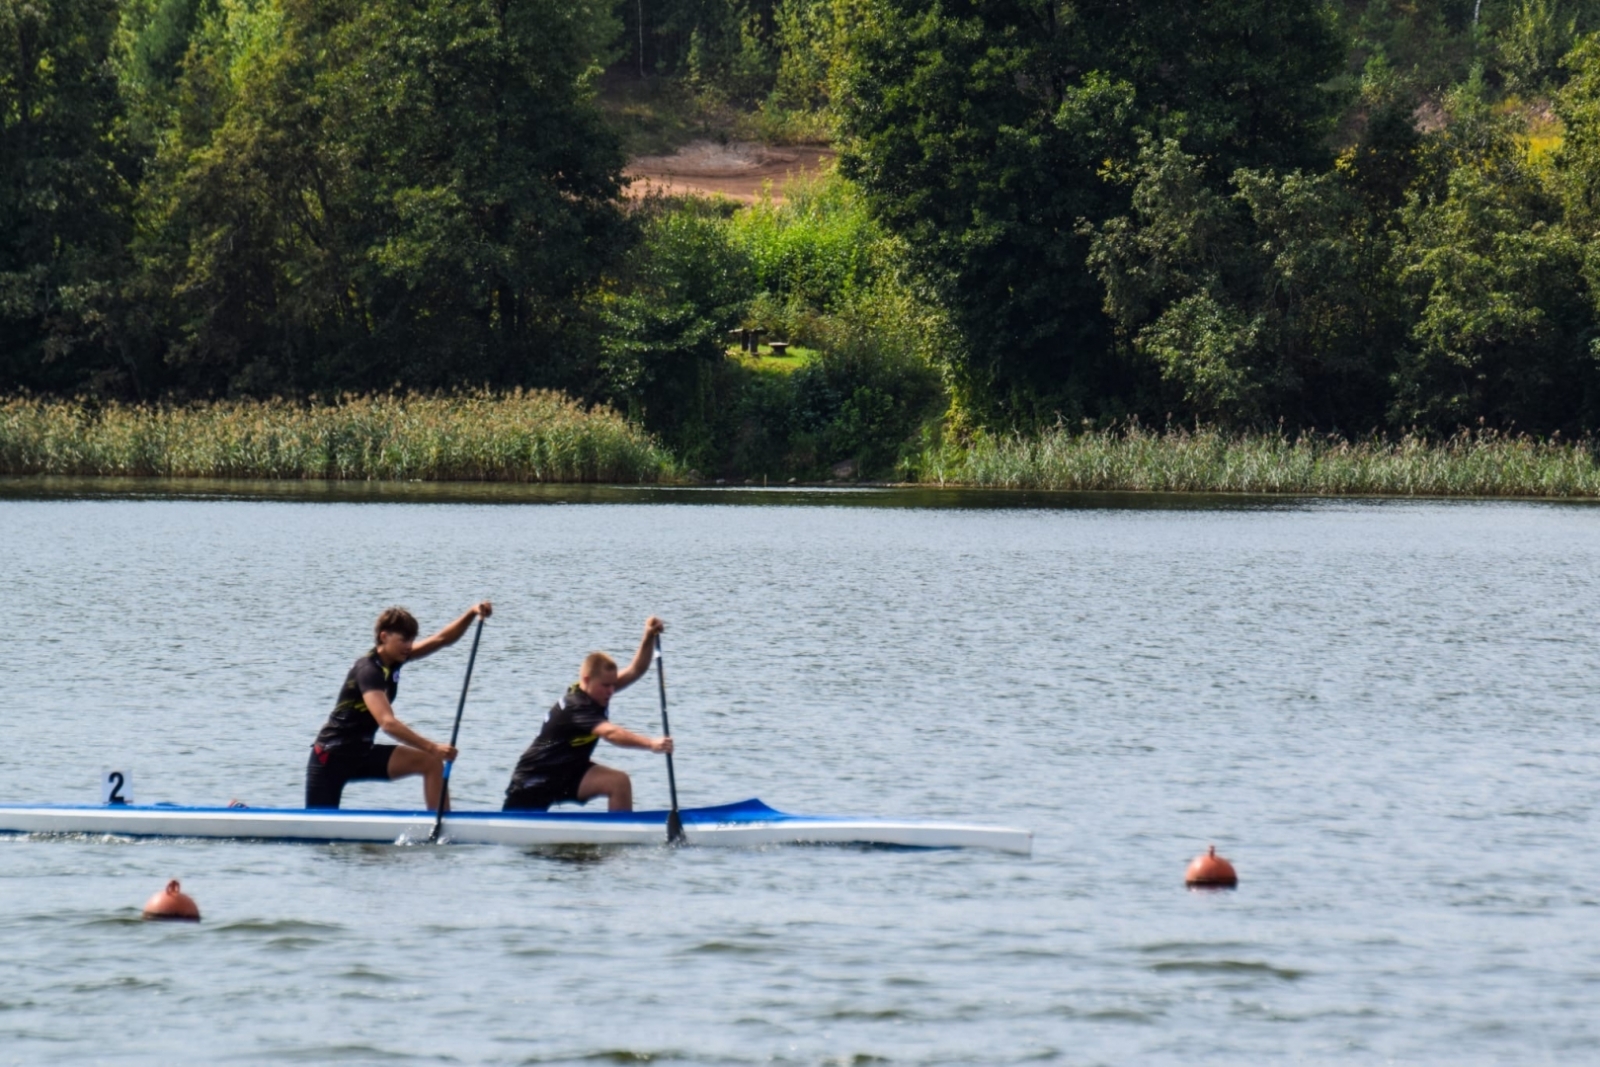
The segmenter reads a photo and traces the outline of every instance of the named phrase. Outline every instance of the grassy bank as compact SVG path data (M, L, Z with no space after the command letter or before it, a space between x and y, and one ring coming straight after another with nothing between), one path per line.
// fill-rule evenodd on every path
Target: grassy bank
M541 483L635 483L671 480L678 465L647 433L609 409L587 410L561 393L519 392L510 394L348 398L334 405L242 401L180 406L135 406L19 397L0 401L0 474L305 480L462 481ZM1059 490L1418 496L1600 498L1600 464L1597 441L1559 442L1481 431L1432 442L1420 437L1353 442L1323 436L1239 435L1206 429L1153 431L1137 426L1072 434L1060 428L1034 436L977 435L962 443L945 442L915 457L903 467L922 484L962 487Z
M0 400L0 474L306 479L545 482L655 482L671 469L670 457L643 431L607 409L586 410L560 393L519 392L502 396L469 395L348 398L334 405L312 406L279 401L249 401L179 406L136 406L22 398Z
M963 445L946 444L923 454L918 465L920 481L937 484L1019 489L1261 493L1314 495L1481 496L1576 498L1600 496L1600 472L1595 441L1553 442L1486 431L1461 433L1442 442L1407 436L1397 441L1350 441L1321 436L1232 435L1206 429L1154 432L1135 426L1130 429L1073 434L1059 428L1033 437L977 437Z

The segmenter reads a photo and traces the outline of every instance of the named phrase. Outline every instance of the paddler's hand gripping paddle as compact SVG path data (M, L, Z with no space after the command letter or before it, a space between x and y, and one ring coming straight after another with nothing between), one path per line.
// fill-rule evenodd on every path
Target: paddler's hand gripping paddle
M469 685L485 617L479 614L457 711L450 739L450 747L454 748L457 741ZM439 838L448 800L448 784L453 762L444 763L440 800L435 824L429 838L429 843L435 843Z
M676 790L673 757L669 750L666 755L671 805L667 822L667 838L669 844L679 844L686 841L680 815ZM660 701L662 728L663 735L670 738L671 734L668 719L661 640L659 633L655 637L655 653Z

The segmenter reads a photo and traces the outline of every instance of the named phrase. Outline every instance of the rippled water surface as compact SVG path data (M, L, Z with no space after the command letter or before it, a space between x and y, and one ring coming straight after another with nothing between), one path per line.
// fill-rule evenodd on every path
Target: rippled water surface
M512 762L590 647L630 652L646 613L665 615L682 801L697 805L757 796L784 810L962 818L1034 829L1035 855L802 848L555 850L0 839L0 1063L669 1063L1594 1062L1600 1059L1600 738L1596 731L1600 509L1534 504L1339 503L1162 507L1140 499L1005 509L993 498L619 495L620 503L562 503L554 496L378 500L0 499L0 801L96 802L102 767L128 768L139 802L298 804L307 746L380 607L400 601L436 627L479 596L493 596L452 784L458 807L496 807ZM396 710L427 735L446 737L466 659L464 643L407 669ZM206 913L197 927L142 924L138 907L169 877L180 877ZM1241 870L1236 893L1186 892L1184 865L1213 841ZM612 749L602 758L633 773L642 805L666 800L660 757ZM414 808L418 785L352 785L346 803ZM655 692L642 684L612 704L617 722L654 730Z

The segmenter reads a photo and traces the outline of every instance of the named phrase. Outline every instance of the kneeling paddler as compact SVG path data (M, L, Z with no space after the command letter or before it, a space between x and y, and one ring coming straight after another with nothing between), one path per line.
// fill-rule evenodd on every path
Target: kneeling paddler
M395 717L392 705L397 693L400 667L458 641L475 618L492 615L492 603L483 600L436 633L417 641L418 621L400 606L386 609L375 622L375 647L352 666L338 695L335 708L317 736L307 768L305 805L309 809L339 808L345 783L358 780L392 780L415 775L423 776L427 810L437 810L441 799L444 762L456 760L458 752L452 746L428 740ZM375 735L380 728L401 745L375 744Z
M592 762L592 754L600 739L621 747L642 748L658 753L672 752L672 738L639 735L608 720L609 704L614 694L641 678L651 666L655 637L665 629L663 621L653 616L646 620L644 636L631 664L619 671L614 660L603 652L591 652L582 663L579 679L547 713L540 733L518 761L506 793L503 811L546 810L554 803L569 801L584 803L596 796L606 795L610 812L633 810L632 783L627 773Z

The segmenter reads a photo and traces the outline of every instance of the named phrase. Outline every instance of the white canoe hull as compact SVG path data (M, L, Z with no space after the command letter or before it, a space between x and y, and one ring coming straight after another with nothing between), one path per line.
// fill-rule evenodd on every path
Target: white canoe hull
M310 842L426 843L434 827L434 814L427 812L184 807L158 806L0 806L0 834L33 834L232 839ZM1030 831L953 823L789 815L752 800L717 807L681 810L686 842L690 845L736 847L787 844L870 845L918 848L982 848L1022 854L1031 853L1032 835ZM563 845L648 845L665 843L666 811L622 813L559 812L464 812L445 815L441 837L446 843L524 846Z

